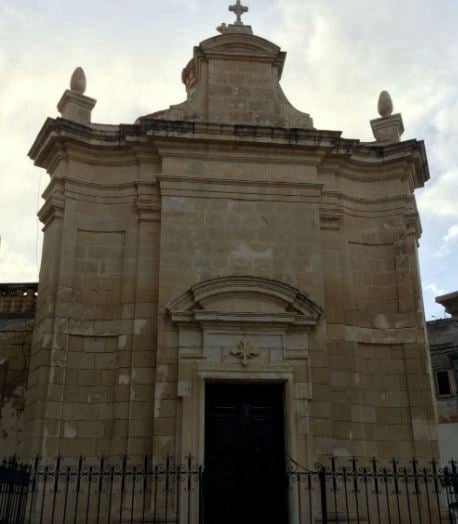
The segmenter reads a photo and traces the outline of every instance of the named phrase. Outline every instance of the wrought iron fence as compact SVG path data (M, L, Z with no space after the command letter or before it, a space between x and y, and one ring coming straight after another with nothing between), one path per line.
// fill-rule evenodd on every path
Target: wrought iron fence
M361 464L354 458L343 464L332 458L330 467L316 465L316 471L309 471L295 465L289 472L290 505L297 517L295 521L301 524L307 524L315 522L384 524L407 523L413 524L432 523L458 524L458 483L457 464L453 461L446 467L441 467L436 460L423 467L414 459L406 466L401 466L394 460L388 465L382 465L375 459L366 464Z
M138 463L131 462L126 457L112 461L102 458L95 464L88 464L81 458L75 461L65 461L59 458L51 462L37 459L31 464L20 464L14 458L0 465L0 524L137 524L141 523L216 524L230 521L227 516L218 518L205 512L205 492L210 492L204 468L188 458L185 464L177 464L169 457L161 464L155 464L148 456ZM453 462L442 468L436 460L424 466L413 460L406 467L393 460L389 465L380 463L374 459L366 464L353 459L346 461L332 459L328 468L318 464L312 471L295 464L286 472L284 481L278 482L279 489L288 490L289 519L271 524L301 524L324 523L375 523L379 524L418 523L458 523L458 477L457 464Z
M7 461L0 470L0 524L62 524L167 523L180 523L195 524L203 522L199 514L203 471L201 466L192 463L190 457L185 465L176 465L169 456L163 464L155 464L147 457L140 463L130 463L126 457L112 461L102 458L95 464L88 464L81 458L75 461L65 461L59 456L54 462L43 461L38 458L31 465L20 464L14 459Z
M4 461L0 466L0 524L20 523L24 522L30 476L29 468L23 465L19 465L13 458L8 461Z

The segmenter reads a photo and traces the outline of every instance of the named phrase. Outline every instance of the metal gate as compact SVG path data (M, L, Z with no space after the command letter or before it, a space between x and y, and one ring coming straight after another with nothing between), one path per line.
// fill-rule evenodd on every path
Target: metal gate
M28 490L30 482L30 471L28 466L20 465L14 458L4 462L0 466L0 524L23 524L25 520L28 494Z

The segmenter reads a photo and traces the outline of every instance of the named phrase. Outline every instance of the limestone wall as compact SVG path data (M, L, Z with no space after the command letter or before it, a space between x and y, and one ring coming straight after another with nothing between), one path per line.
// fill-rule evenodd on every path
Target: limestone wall
M28 285L13 285L0 284L0 457L11 456L20 452L20 446L23 436L23 416L25 404L25 393L27 385L30 351L33 329L33 318L35 303L36 284Z
M62 456L141 455L151 452L152 414L154 407L154 391L156 303L158 270L158 223L152 209L141 207L141 191L148 191L151 200L150 183L140 187L133 181L141 177L140 168L135 167L138 159L118 157L92 158L94 164L72 160L63 172L57 171L47 191L47 200L53 204L42 209L41 217L45 224L45 237L34 343L31 354L31 363L25 422L25 449L36 449L45 456Z
M53 171L41 217L46 231L25 421L25 446L46 455L140 455L153 452L159 458L170 452L179 459L191 451L197 460L203 460L204 388L206 381L283 382L289 454L304 465L331 455L430 459L438 455L436 421L431 385L417 257L420 228L413 192L427 177L423 144L413 141L383 148L342 139L339 133L263 128L248 128L155 120L108 130L80 126L64 121L49 121L32 153L38 164ZM247 366L234 352L245 339L256 348L256 357ZM54 155L57 140L65 142L65 155ZM300 308L304 301L316 314Z
M417 262L417 232L403 215L393 210L382 216L377 205L371 204L364 209L349 211L340 224L322 230L326 294L325 309L327 313L328 349L319 390L324 402L312 403L312 411L318 419L316 423L317 447L324 451L331 443L326 437L331 434L340 441L334 445L343 447L336 454L361 453L382 457L397 456L408 458L412 454L419 456L437 455L437 448L430 443L437 439L435 410L432 396L429 358L426 347L420 285ZM327 413L328 421L322 420L318 413Z
M458 455L458 374L454 365L458 357L458 322L452 318L446 318L428 322L427 326L435 388L436 403L439 423L439 438L442 460L456 459ZM450 390L448 393L441 392L436 374L440 372L448 374Z

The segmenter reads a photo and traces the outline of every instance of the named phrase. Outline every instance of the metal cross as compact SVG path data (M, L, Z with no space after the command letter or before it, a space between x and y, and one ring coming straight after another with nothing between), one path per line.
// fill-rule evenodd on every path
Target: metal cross
M237 0L235 5L233 5L229 7L229 11L230 11L236 14L237 18L236 25L243 25L242 19L241 18L243 14L249 11L249 8L241 4L241 0Z
M240 341L237 347L231 351L231 355L240 358L243 367L248 367L250 361L259 355L259 353L254 346L250 342L245 339Z

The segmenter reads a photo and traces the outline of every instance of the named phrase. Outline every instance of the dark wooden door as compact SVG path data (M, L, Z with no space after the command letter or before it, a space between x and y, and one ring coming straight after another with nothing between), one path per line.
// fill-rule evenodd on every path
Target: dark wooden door
M287 489L285 471L284 418L283 407L283 385L258 385L254 386L209 384L206 389L205 471L203 499L205 524L288 524L287 505Z

